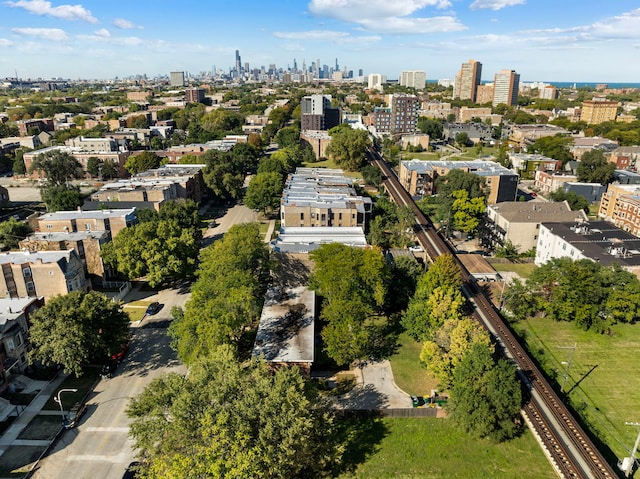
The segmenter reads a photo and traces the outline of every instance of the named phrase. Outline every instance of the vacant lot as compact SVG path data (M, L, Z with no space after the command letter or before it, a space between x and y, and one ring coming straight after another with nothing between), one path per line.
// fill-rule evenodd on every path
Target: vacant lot
M411 395L430 396L430 391L437 388L437 382L427 371L421 364L419 360L422 344L414 340L405 333L399 336L400 346L396 354L390 358L395 383L402 390Z
M589 424L589 428L597 434L618 457L628 456L638 433L638 428L625 425L626 421L637 421L640 408L640 363L637 358L640 347L640 325L617 324L613 327L610 335L600 335L593 332L578 330L573 323L557 322L547 318L536 318L516 323L515 328L525 339L529 350L538 360L550 377L556 377L559 385L563 384L572 405ZM564 379L569 361L570 365L566 381Z
M359 444L360 448L351 448L346 452L347 458L359 464L352 472L342 474L339 478L386 479L391 478L414 479L443 479L495 478L508 479L554 479L556 475L531 433L527 430L521 437L503 444L494 444L488 441L473 439L454 428L448 420L431 418L403 419L376 420L361 420L360 429L364 432L359 436L365 439L371 438L371 442Z

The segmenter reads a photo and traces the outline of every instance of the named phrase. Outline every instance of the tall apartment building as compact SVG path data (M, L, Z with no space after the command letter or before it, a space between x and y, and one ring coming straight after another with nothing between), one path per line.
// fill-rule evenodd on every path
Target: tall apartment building
M413 88L420 90L424 89L426 84L426 72L422 71L402 71L400 76L399 83L402 86Z
M476 98L475 102L479 104L493 103L494 91L494 84L487 84L485 85L478 85L476 92Z
M170 72L170 86L177 86L181 87L185 85L185 76L183 71L178 71L174 72Z
M558 98L558 91L554 86L548 85L544 87L539 89L539 98L543 99L554 100Z
M374 120L377 133L388 133L392 134L407 133L415 133L417 129L417 124L419 105L419 100L415 95L399 94L387 95L387 101L388 107L382 108L376 108L374 111Z
M205 90L200 88L187 88L185 91L185 100L189 103L203 103L205 98Z
M466 99L476 102L477 88L480 84L481 80L482 67L481 63L471 59L469 62L462 64L461 68L455 78L453 96L455 98Z
M368 89L375 89L379 91L383 91L383 86L387 81L386 75L378 74L372 74L374 73L368 75Z
M496 106L502 103L511 106L517 104L518 99L518 95L520 75L513 70L502 70L501 72L496 74L494 80L494 89L493 106Z
M324 95L317 94L306 96L301 99L301 128L303 131L314 130L328 130L340 124L341 117L339 108L333 108L331 105L331 95Z
M584 121L588 124L599 124L608 121L614 121L617 114L618 102L605 100L600 98L594 98L593 100L583 101L579 120Z

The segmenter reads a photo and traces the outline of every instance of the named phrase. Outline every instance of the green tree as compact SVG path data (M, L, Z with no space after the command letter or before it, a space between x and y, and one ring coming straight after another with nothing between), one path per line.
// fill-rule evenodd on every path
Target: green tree
M251 179L244 198L245 204L250 208L260 210L266 215L271 214L277 211L280 205L284 184L284 180L282 176L274 171L269 173L259 173Z
M75 157L68 153L58 150L52 150L36 156L29 169L29 173L39 172L43 173L46 178L46 183L47 187L53 187L63 185L68 185L69 181L74 179L81 178L83 174L82 167Z
M593 183L599 183L606 186L613 181L614 173L616 168L615 164L609 162L601 150L596 149L585 152L578 163L577 172L578 181Z
M372 145L367 132L363 130L356 130L347 125L341 125L330 130L331 141L327 149L327 153L336 163L340 167L350 171L355 171L359 169L365 161L367 148Z
M569 149L572 139L567 137L559 136L555 136L551 137L542 137L536 140L532 145L527 148L530 153L539 153L551 158L561 161L563 165L574 158L573 157Z
M30 338L31 347L30 357L47 365L61 365L67 373L73 373L77 376L82 375L82 367L92 361L101 361L120 351L123 344L127 342L129 337L129 317L122 309L121 305L112 301L102 293L74 291L66 295L49 299L45 305L31 315Z
M127 413L133 420L131 431L136 447L147 460L145 478L182 479L188 470L190 477L236 478L241 477L286 478L331 477L332 471L339 462L343 448L336 428L334 415L317 393L296 369L282 368L271 371L264 362L254 360L239 364L228 349L217 349L213 355L194 364L186 376L172 374L155 380L128 405Z
M514 438L521 430L519 416L522 400L521 385L517 378L515 364L503 358L494 363L491 350L487 345L475 343L454 371L454 380L450 395L449 412L451 420L463 430L476 437L489 439L499 442Z
M469 233L477 233L485 213L486 207L484 197L469 198L469 193L465 190L458 190L451 193L454 199L452 206L453 225L456 230Z
M274 141L282 148L289 147L295 147L300 145L300 129L296 126L286 126L288 127L281 128L274 137Z
M455 141L459 146L464 147L469 145L470 143L470 139L467 133L465 132L461 132L455 135Z
M101 175L103 179L111 179L115 178L119 176L119 166L114 163L115 162L109 161L104 161L101 165Z
M26 223L12 217L0 223L0 244L6 249L17 249L20 241L26 238L32 231L29 225Z
M565 191L560 189L551 193L549 197L552 201L557 202L567 201L568 204L571 210L575 211L579 210L583 210L588 213L589 211L589 201L585 198L583 196L579 195L573 191Z
M199 228L184 228L177 219L161 219L154 221L147 221L124 229L109 243L103 248L101 255L106 263L114 267L128 278L132 279L145 276L149 284L153 287L167 282L186 278L192 276L195 270L200 245L201 233Z
M23 159L24 153L30 149L18 148L15 152L15 157L13 162L12 169L13 173L17 175L23 175L27 173L26 166Z
M141 153L129 156L124 166L127 171L134 175L138 173L159 167L162 162L162 158L155 153L150 151L144 151Z
M47 204L47 211L51 212L75 210L82 205L82 198L79 187L73 186L58 185L56 186L48 186L42 187L40 192L42 201Z
M261 160L258 166L257 173L268 173L275 172L283 178L285 178L288 172L287 165L277 157L274 157L273 155L268 157Z
M419 117L418 120L417 126L421 133L429 134L430 139L441 139L443 135L443 127L442 120L433 118L423 117Z
M361 168L361 172L364 180L366 184L376 187L380 186L382 179L382 173L380 169L374 166L368 165Z
M87 173L90 175L94 178L96 178L100 176L101 164L102 163L100 159L96 157L90 157L87 161L87 167L86 165Z
M259 231L257 224L234 225L221 239L202 250L197 277L191 288L191 296L186 305L183 317L174 321L168 330L173 339L173 346L181 360L188 365L207 355L220 344L231 344L236 346L247 329L258 322L270 266L268 250Z

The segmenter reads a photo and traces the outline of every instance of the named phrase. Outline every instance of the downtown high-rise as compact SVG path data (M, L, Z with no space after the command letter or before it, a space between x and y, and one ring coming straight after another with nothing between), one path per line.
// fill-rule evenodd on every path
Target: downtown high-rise
M481 63L472 59L468 62L462 64L461 68L455 78L453 96L455 98L466 100L476 101L477 93L477 88L480 84L481 80L482 67L482 63Z

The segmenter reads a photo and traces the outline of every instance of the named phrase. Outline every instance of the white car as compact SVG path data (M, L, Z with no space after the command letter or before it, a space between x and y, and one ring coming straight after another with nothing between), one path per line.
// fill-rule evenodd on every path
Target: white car
M424 251L422 247L420 245L416 245L409 247L409 249L412 252L422 252Z

